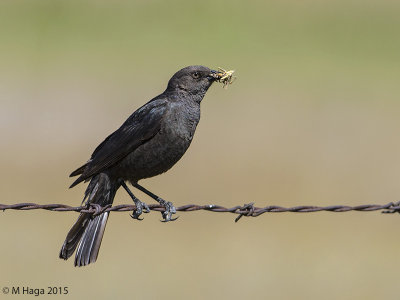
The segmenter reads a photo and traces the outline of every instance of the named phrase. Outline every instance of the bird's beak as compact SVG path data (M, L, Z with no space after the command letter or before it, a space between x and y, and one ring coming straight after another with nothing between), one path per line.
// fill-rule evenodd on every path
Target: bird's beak
M210 81L214 81L219 79L221 77L218 75L218 71L214 70L211 70L209 75L207 77Z

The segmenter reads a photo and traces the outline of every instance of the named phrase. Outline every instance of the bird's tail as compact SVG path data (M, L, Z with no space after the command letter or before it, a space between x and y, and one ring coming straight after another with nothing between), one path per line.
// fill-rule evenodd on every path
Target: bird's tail
M77 248L75 259L75 266L84 266L96 261L104 232L109 214L107 211L97 216L81 213L77 220L68 233L63 245L62 246L59 257L66 260L73 254L76 248ZM86 204L92 203L104 206L112 203L116 192L120 185L111 181L107 174L101 173L92 178L85 192Z

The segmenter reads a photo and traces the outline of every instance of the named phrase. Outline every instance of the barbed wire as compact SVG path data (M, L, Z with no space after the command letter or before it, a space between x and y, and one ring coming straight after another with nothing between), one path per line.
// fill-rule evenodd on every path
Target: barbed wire
M400 202L390 202L383 205L370 204L354 206L337 205L321 207L319 206L305 206L285 207L277 206L255 207L253 203L245 204L241 206L236 206L228 208L218 205L200 205L190 204L176 207L176 211L185 212L190 212L202 210L214 212L239 214L238 215L235 220L235 222L239 221L241 217L257 217L265 213L277 213L288 212L307 213L324 211L333 212L346 212L353 211L366 212L382 210L382 213L400 213ZM112 206L101 206L98 204L92 204L85 206L74 207L62 204L47 204L25 203L19 203L10 205L0 204L0 210L34 210L38 209L62 212L71 211L96 215L106 212L132 212L136 211L136 206L127 204ZM151 204L153 205L148 205L150 210L155 211L162 212L166 209L162 206L157 204Z

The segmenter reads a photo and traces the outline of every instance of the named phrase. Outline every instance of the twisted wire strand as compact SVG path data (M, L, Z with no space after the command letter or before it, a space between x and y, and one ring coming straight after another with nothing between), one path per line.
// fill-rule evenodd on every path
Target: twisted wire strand
M307 213L324 211L333 212L346 212L353 211L366 212L382 210L382 213L393 213L400 212L400 202L391 202L382 205L372 204L368 204L355 206L337 205L321 207L319 206L305 206L285 207L277 206L255 207L253 203L245 204L241 206L240 205L228 208L218 205L200 205L190 204L176 207L176 211L185 212L190 212L202 210L213 212L228 213L238 214L235 222L239 221L241 217L257 217L265 213L277 213L288 212ZM97 204L91 204L87 206L82 206L74 207L62 204L47 204L25 203L18 203L9 205L4 204L0 204L0 210L34 210L38 209L62 212L71 211L96 215L106 212L117 212L136 211L136 206L126 204L113 206L109 205L103 207ZM163 212L165 208L157 204L148 205L151 211Z

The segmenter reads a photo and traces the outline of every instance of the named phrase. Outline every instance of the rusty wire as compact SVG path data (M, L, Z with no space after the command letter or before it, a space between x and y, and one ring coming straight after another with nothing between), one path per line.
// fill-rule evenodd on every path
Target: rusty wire
M218 205L196 205L192 204L176 207L176 211L185 212L190 212L202 210L214 212L239 214L235 220L236 223L242 216L253 217L257 217L265 213L271 213L292 212L305 213L325 211L332 212L341 212L356 211L365 212L381 210L384 213L393 213L400 212L400 202L391 202L383 205L370 204L354 206L337 205L321 207L317 206L309 206L283 207L277 206L255 207L253 203L228 208ZM62 204L47 204L25 203L19 203L10 205L0 204L0 210L32 210L39 209L64 212L67 211L71 211L96 215L106 212L124 212L129 211L131 212L136 210L136 206L126 204L113 206L109 205L103 207L97 204L91 204L87 206L82 206L74 207ZM165 208L157 204L154 204L149 206L150 210L162 212Z

